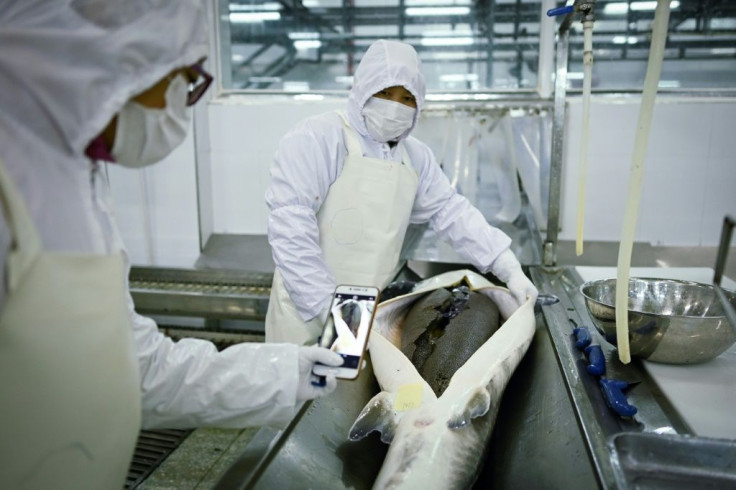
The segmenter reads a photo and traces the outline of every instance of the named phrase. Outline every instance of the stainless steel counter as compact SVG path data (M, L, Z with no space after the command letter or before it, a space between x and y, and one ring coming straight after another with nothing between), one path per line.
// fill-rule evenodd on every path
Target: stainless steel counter
M736 485L736 453L733 441L718 441L694 436L639 362L624 367L616 360L611 348L603 343L609 375L638 383L628 394L630 402L638 407L639 413L633 418L623 419L613 414L605 404L595 380L585 372L585 358L573 345L572 327L591 323L577 290L582 281L573 267L546 268L534 266L528 271L541 292L559 296L561 302L538 309L536 334L528 352L508 384L489 446L486 462L475 488L653 488L676 477L699 484ZM374 434L359 443L347 441L347 430L363 406L379 389L368 370L357 382L342 382L336 394L305 406L286 431L262 428L240 452L218 481L217 488L266 488L289 486L321 488L370 488L387 449ZM412 262L401 272L408 277L415 273L420 277L428 277L448 270L467 267L463 264ZM695 451L701 455L696 464L683 465L682 457ZM267 300L267 294L261 292L261 300Z
M736 441L715 439L696 436L638 359L627 365L620 364L614 347L604 341L595 331L578 289L583 280L573 267L561 268L536 268L531 271L532 278L541 292L553 294L560 298L560 303L542 308L551 341L589 457L589 461L600 486L606 488L666 488L676 483L684 488L733 488L736 483ZM627 381L633 386L626 394L629 403L637 407L637 413L631 417L619 417L608 407L596 379L586 371L587 362L583 353L574 346L574 338L572 330L574 326L590 326L596 343L602 347L606 361L606 378ZM682 457L689 452L698 456L685 465Z
M597 479L583 434L578 429L578 422L560 371L554 346L548 333L545 317L540 311L537 317L537 330L532 346L509 383L499 413L484 469L477 482L477 488L591 488L596 486ZM341 383L337 391L328 398L316 401L303 410L286 430L279 432L264 428L219 482L218 488L271 488L298 485L305 488L370 488L387 449L374 434L359 443L347 441L348 429L363 406L379 389L368 371L356 381ZM454 267L450 265L425 264L423 278Z
M604 345L609 376L637 383L627 397L640 410L633 418L622 418L613 413L606 404L595 379L585 372L585 358L573 345L572 326L589 324L590 320L577 290L582 281L573 268L533 268L531 274L541 291L558 296L561 301L554 305L541 307L537 313L537 331L529 351L513 376L505 392L483 470L474 488L641 488L655 487L678 478L691 484L718 485L736 483L736 447L732 441L718 441L694 436L638 362L625 366L617 361L611 347ZM310 488L370 488L387 449L375 434L358 443L347 441L347 431L362 407L379 390L368 370L357 382L342 382L334 395L306 406L285 431L263 429L218 483L217 488L269 488L295 486ZM696 450L701 456L697 463L682 464L683 454ZM431 275L449 267L431 264L425 272Z

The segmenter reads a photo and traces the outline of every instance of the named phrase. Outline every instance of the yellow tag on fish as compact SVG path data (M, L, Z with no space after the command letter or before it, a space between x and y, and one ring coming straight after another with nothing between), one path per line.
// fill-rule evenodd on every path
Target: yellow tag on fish
M423 391L423 383L416 383L412 384L407 384L400 387L397 393L394 404L394 410L399 411L406 411L418 407L421 403Z

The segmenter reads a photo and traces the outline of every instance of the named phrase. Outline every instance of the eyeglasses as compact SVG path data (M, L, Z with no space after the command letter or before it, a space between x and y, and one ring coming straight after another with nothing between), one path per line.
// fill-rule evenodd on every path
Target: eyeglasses
M213 76L204 70L202 66L201 61L190 66L189 68L200 75L194 82L190 83L187 100L187 106L192 106L203 96L213 81Z

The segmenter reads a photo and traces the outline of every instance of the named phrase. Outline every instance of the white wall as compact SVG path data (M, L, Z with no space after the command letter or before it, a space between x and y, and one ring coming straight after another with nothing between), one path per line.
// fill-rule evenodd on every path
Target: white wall
M736 118L736 100L686 100L660 97L655 109L645 165L643 191L635 240L660 245L685 246L717 246L724 215L736 213L736 134L733 129ZM624 98L594 97L591 104L591 113L584 236L586 240L617 241L620 237L639 109L640 98ZM580 98L570 99L566 139L560 239L574 240L578 197L579 161L582 104Z
M296 101L292 98L231 97L209 105L210 133L213 191L214 233L257 234L266 234L268 210L263 197L269 181L269 168L281 137L299 121L311 115L344 107L344 99L326 99L319 101Z
M172 267L191 267L199 255L196 179L193 134L190 130L187 138L173 153L160 163L141 169L124 168L114 164L107 165L111 193L118 224L133 265L154 265Z
M732 129L736 118L736 100L686 100L660 97L656 106L645 173L644 190L636 240L662 245L717 245L723 214L736 214L736 134ZM266 234L267 215L264 194L268 181L268 169L280 137L292 126L305 117L344 106L344 98L329 98L319 101L296 101L292 98L247 97L241 96L216 100L209 105L214 223L214 233ZM199 253L194 149L191 136L177 151L159 165L141 171L113 168L110 175L113 194L123 235L135 263L171 266L191 266ZM592 105L585 230L585 240L617 241L620 234L639 105L638 98L594 97ZM570 98L566 138L560 239L574 239L576 222L578 165L580 137L581 105L579 99ZM142 193L144 179L148 192L152 238L146 241Z

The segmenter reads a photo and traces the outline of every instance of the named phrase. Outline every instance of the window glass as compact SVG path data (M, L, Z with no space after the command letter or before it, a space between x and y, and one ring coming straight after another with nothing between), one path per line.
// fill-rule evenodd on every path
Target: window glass
M230 76L223 76L224 89L256 89L294 91L327 90L344 90L350 86L352 75L367 47L377 39L394 39L408 42L416 48L423 62L428 89L434 91L457 91L518 88L535 88L537 81L540 1L512 0L488 2L465 0L313 0L277 2L258 0L234 0L221 3L221 18L228 19L227 35L222 38L223 68Z
M723 1L680 0L672 1L667 41L659 88L715 89L736 87L736 1ZM641 89L645 77L650 45L651 30L656 1L595 1L593 89L605 90ZM581 23L576 21L572 27L570 37L570 87L582 87L582 66L583 36Z
M305 91L344 90L350 86L353 74L365 49L374 41L381 38L402 40L415 46L423 62L428 90L436 92L536 88L538 79L540 0L285 0L278 2L263 0L220 0L220 10L224 24L220 38L223 57L223 88L236 90ZM661 79L662 88L736 88L736 0L681 0L672 2L670 28ZM655 1L605 1L599 0L595 3L593 88L600 90L640 89L645 76ZM583 36L579 17L573 22L570 35L570 88L581 87Z

